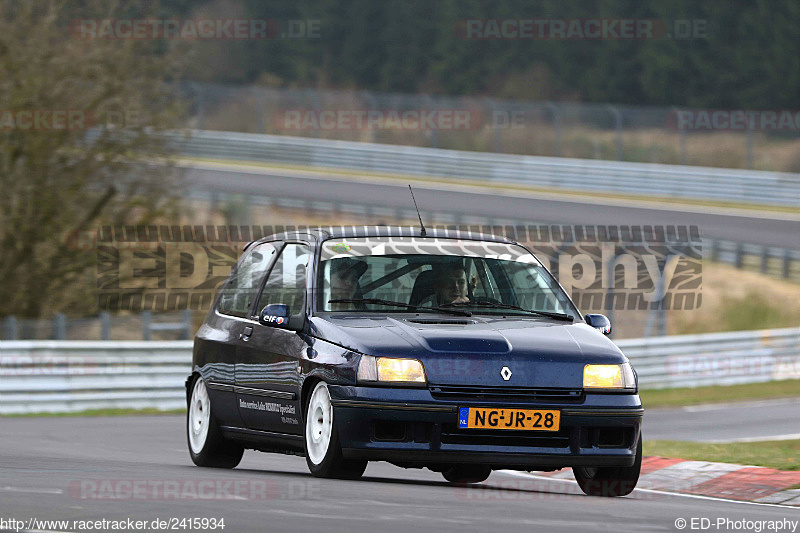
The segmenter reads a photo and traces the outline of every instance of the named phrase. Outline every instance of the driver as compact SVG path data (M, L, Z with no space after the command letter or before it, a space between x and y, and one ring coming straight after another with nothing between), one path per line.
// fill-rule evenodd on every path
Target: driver
M442 268L436 274L432 285L436 299L436 305L456 303L466 303L470 301L467 295L468 288L466 271L462 265L458 264L453 264Z

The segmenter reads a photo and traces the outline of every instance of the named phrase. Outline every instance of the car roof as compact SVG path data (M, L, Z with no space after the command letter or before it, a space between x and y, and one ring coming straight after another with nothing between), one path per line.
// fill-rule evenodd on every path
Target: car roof
M453 229L441 228L427 229L424 237L419 227L382 226L342 226L320 227L300 227L296 229L267 236L254 242L277 240L302 239L312 236L319 242L331 239L377 237L410 237L435 239L440 238L456 239L516 244L516 242L501 236L471 231L467 229Z

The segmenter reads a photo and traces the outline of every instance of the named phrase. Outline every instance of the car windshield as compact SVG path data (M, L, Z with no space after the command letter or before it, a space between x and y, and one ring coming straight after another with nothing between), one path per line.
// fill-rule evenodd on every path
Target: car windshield
M455 308L469 310L472 314L538 316L531 312L542 312L574 318L579 315L569 298L535 257L523 247L514 244L453 239L411 237L377 237L329 240L323 243L320 260L317 306L318 311L348 311L393 313L415 311L441 312L445 309Z

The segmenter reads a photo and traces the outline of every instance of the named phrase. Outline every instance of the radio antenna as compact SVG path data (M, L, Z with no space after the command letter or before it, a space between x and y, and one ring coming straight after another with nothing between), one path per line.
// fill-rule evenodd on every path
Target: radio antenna
M416 201L414 195L413 190L410 184L409 183L409 188L418 216L420 222L421 230L421 236L426 236L426 231L423 223L421 217Z

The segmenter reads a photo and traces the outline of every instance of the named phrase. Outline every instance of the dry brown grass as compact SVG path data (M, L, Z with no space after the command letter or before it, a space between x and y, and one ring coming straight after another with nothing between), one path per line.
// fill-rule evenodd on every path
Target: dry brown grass
M280 116L285 107L305 109L310 103L270 101L260 103L255 95L246 91L238 91L236 98L223 99L207 107L202 125L204 129L265 133L415 146L433 146L449 149L491 152L496 148L502 153L552 156L556 155L556 134L549 116L526 119L523 128L494 128L489 117L484 117L483 127L463 131L389 130L281 130L274 117ZM715 131L686 133L685 164L729 168L747 168L746 150L747 138L744 132ZM623 160L635 162L673 164L682 164L680 132L665 126L622 130ZM600 129L566 121L561 128L560 157L617 160L616 133L614 129ZM800 138L784 139L757 133L753 135L754 169L800 173ZM321 103L320 109L365 109L364 103L354 104L350 99L335 99Z
M681 334L754 329L764 329L800 326L800 284L789 281L777 279L755 272L740 270L731 266L707 262L703 264L702 281L702 304L700 309L692 311L672 311L668 313L668 334Z

